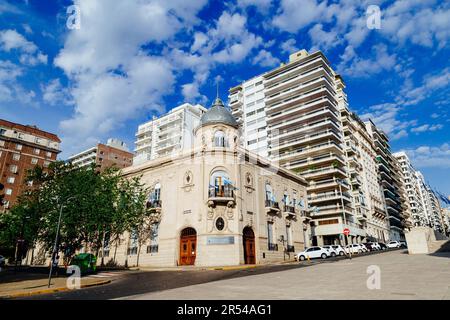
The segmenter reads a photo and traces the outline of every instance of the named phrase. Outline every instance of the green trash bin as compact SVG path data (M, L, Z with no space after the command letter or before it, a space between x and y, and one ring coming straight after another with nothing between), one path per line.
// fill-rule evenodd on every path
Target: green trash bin
M82 253L77 255L72 259L72 260L70 264L78 266L80 268L81 274L95 273L96 271L96 267L97 257L92 254L88 253Z

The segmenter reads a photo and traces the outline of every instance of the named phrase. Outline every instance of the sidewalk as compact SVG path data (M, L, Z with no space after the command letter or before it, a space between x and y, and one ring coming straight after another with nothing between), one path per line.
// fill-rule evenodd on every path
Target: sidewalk
M70 290L67 286L67 277L52 278L51 287L48 289L48 278L42 277L43 278L30 280L9 282L7 283L0 283L0 299L4 299L22 297L41 294L46 294ZM94 286L110 283L111 279L106 278L100 279L88 276L81 279L81 288L91 287Z

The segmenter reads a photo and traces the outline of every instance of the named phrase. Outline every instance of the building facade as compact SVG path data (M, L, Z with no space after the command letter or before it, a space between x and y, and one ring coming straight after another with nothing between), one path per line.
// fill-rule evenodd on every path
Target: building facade
M301 177L262 158L240 146L238 124L219 99L211 109L202 116L200 124L195 130L194 147L174 157L161 157L124 169L123 174L127 177L142 176L142 181L152 189L147 205L153 226L146 246L142 247L139 253L139 265L167 266L184 265L211 266L263 263L293 258L293 252L305 248L305 239L309 238L306 188L307 182ZM137 265L138 249L136 239L133 234L127 234L117 249L117 264Z
M87 167L94 164L100 171L113 166L122 169L132 165L133 158L133 154L129 152L125 143L117 139L109 138L106 144L99 143L95 146L70 157L69 157L68 161L74 165L80 167Z
M389 219L390 233L390 240L404 240L404 229L405 225L403 213L402 202L400 195L403 185L399 173L400 167L392 153L390 148L388 136L382 131L371 121L365 122L367 130L375 144L376 156L376 160L378 164L378 172L379 184L383 190L384 202Z
M168 113L160 117L147 122L139 126L136 135L134 164L138 165L150 160L191 149L193 145L193 131L198 126L201 116L207 111L202 105L193 105L186 103L173 109Z
M41 130L34 126L24 125L15 123L0 119L0 183L4 185L4 205L0 207L0 211L6 210L15 204L24 187L31 182L26 181L27 171L37 166L47 168L51 162L56 161L57 156L60 152L60 140L57 135Z

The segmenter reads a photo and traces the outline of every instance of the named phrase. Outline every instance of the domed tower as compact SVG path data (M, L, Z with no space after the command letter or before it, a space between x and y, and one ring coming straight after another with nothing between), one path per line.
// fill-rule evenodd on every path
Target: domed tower
M239 126L234 116L225 107L221 99L217 97L210 109L201 117L200 124L195 131L195 144L198 148L200 145L203 149L220 148L228 148L234 150L239 144L239 132L238 128Z

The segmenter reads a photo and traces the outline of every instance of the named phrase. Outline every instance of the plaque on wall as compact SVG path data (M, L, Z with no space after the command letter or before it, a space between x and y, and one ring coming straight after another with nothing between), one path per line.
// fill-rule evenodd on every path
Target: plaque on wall
M209 236L211 237L207 237L207 245L223 245L234 244L234 236Z

